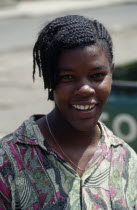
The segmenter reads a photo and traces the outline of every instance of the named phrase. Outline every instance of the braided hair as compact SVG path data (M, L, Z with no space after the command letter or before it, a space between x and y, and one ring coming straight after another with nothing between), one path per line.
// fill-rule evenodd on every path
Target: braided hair
M58 73L57 66L57 61L60 54L63 50L67 49L71 49L79 47L83 47L91 45L98 44L104 47L108 56L109 62L112 63L113 61L113 56L112 41L110 35L106 29L101 23L96 20L91 20L82 16L76 15L70 15L66 16L57 18L52 21L42 29L34 46L33 53L33 80L35 79L36 65L38 66L39 72L39 76L43 75L44 87L46 89L48 89L48 99L53 100L53 90L55 89L57 82L57 77Z

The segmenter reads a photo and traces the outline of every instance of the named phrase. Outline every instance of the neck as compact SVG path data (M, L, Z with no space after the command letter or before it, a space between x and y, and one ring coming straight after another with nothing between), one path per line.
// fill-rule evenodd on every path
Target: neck
M59 111L60 110L54 109L48 116L48 120L52 131L60 145L64 146L64 144L68 146L73 144L73 147L84 147L93 146L97 144L100 138L100 133L101 135L99 128L96 126L92 129L89 131L81 131L77 130L74 128L67 122ZM65 138L65 142L64 140Z

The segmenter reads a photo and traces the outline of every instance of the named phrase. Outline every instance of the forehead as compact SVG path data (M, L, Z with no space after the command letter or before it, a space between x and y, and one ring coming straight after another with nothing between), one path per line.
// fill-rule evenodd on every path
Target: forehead
M105 49L100 45L91 45L93 46L88 46L81 48L77 48L73 49L65 50L61 53L58 59L58 68L61 69L65 69L66 67L71 69L72 68L75 66L81 66L83 64L87 65L91 65L95 63L98 63L103 65L107 63L108 64L109 62L107 54Z

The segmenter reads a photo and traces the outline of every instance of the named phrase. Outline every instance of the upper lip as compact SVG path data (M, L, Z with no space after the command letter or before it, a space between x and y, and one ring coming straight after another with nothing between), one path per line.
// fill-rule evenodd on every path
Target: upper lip
M94 101L95 102L83 101L78 101L80 102L75 102L71 104L74 105L81 105L86 106L87 105L91 106L92 105L96 105L98 103Z
M76 108L74 109L83 110L90 110L94 108L96 104L94 103L93 103L89 105L87 104L88 105L83 105L79 104L81 105L75 104L73 104L72 107Z

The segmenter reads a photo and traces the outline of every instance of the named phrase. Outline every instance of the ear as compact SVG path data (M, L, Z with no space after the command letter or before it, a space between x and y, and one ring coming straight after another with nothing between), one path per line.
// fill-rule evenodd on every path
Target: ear
M111 65L111 73L113 73L115 65L114 64L113 62Z

